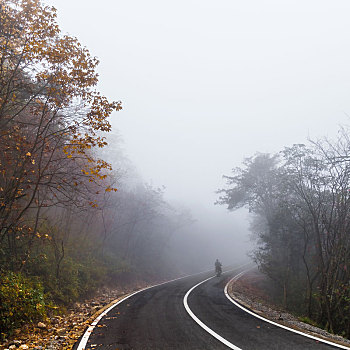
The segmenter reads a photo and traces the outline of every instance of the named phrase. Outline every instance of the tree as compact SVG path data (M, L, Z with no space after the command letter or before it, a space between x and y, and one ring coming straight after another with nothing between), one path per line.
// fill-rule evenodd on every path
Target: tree
M121 109L121 102L110 102L95 89L98 79L96 71L98 60L90 55L89 51L80 45L77 39L62 34L55 20L56 14L55 9L42 5L39 0L4 0L0 8L0 145L0 242L8 241L8 247L16 258L17 237L30 237L28 247L34 236L39 234L38 229L42 208L58 205L64 206L73 203L77 206L91 205L96 207L97 203L92 197L93 192L116 190L104 182L111 167L108 163L94 156L93 148L106 146L106 142L101 133L110 131L109 117L112 111Z
M309 147L300 144L285 148L278 156L258 155L245 161L245 168L236 170L234 176L226 177L229 187L218 192L225 194L217 202L227 205L230 210L246 205L257 217L253 226L258 242L258 247L253 254L263 272L270 276L279 286L285 307L304 313L332 332L343 332L349 336L350 319L344 312L350 308L349 280L350 228L350 157L350 141L344 128L337 142L323 141L313 142Z

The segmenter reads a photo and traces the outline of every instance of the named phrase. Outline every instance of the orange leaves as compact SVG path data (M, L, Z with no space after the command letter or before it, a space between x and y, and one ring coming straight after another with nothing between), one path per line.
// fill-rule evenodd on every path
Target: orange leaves
M97 208L98 206L97 201L95 200L93 201L89 201L89 205L93 208Z
M107 187L105 190L105 192L113 192L111 191L117 192L117 188L115 188Z
M50 96L50 101L57 107L69 106L74 98L83 98L90 101L89 96L94 95L92 88L97 84L98 76L96 69L98 62L96 58L91 56L88 50L82 47L76 38L60 34L60 30L56 22L56 11L53 7L43 6L39 0L3 0L1 15L2 32L5 35L0 35L0 43L4 56L8 56L8 70L15 69L19 62L19 67L25 67L29 70L33 69L36 82L45 83L47 87L46 93ZM12 100L16 100L16 94L12 95ZM38 62L41 68L38 70Z
M31 202L28 208L43 207L60 203L67 204L74 201L97 208L97 202L91 200L99 191L101 199L105 192L117 192L106 181L111 169L111 165L95 156L94 149L106 147L107 143L103 134L111 130L109 119L113 111L122 110L121 101L110 101L96 90L98 75L96 69L99 60L92 56L87 48L83 47L75 37L62 35L56 21L56 9L44 5L40 0L2 0L0 10L0 55L7 64L0 64L0 81L12 90L5 93L0 91L0 118L9 124L0 130L3 155L0 159L0 176L4 181L1 185L5 191L0 191L1 196L13 194L13 198L1 199L3 203L10 203L14 198L25 207L30 198L41 198ZM13 212L19 208L8 207ZM18 188L24 188L18 193Z

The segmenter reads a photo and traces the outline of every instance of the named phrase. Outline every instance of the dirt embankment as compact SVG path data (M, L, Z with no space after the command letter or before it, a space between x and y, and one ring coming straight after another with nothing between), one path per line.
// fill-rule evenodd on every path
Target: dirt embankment
M249 271L237 280L231 282L228 287L228 291L231 297L241 304L259 315L272 321L297 330L334 342L350 347L350 340L344 338L340 336L331 334L322 329L316 327L312 325L302 322L295 316L289 313L284 310L274 302L273 293L269 279L257 269L254 269Z

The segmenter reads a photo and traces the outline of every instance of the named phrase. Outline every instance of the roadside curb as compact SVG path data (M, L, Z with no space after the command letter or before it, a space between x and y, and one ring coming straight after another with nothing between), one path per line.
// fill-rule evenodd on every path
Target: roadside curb
M265 314L261 311L257 310L246 302L245 302L236 297L238 296L232 294L232 288L233 284L247 272L250 270L247 270L236 276L228 281L225 287L224 292L227 298L232 302L238 306L243 310L264 321L275 325L290 331L321 342L326 343L333 346L344 349L350 349L350 345L348 344L332 338L328 338L320 334L297 327L286 322L282 322L279 320L273 319Z

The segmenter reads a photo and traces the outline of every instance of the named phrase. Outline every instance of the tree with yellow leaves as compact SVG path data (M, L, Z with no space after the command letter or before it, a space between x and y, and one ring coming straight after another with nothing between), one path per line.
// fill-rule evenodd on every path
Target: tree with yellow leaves
M104 181L111 167L108 163L94 156L93 149L97 147L103 147L107 144L101 133L110 131L109 115L113 112L121 109L121 102L111 102L96 90L98 75L96 71L98 60L73 37L62 35L56 21L56 12L54 8L42 5L39 0L2 0L0 9L0 243L6 239L10 254L15 261L25 262L25 257L16 257L16 247L18 240L25 236L28 247L27 256L32 242L36 235L43 209L53 206L72 206L97 205L96 200L90 194L98 192L97 187L104 186L106 191L116 190Z

